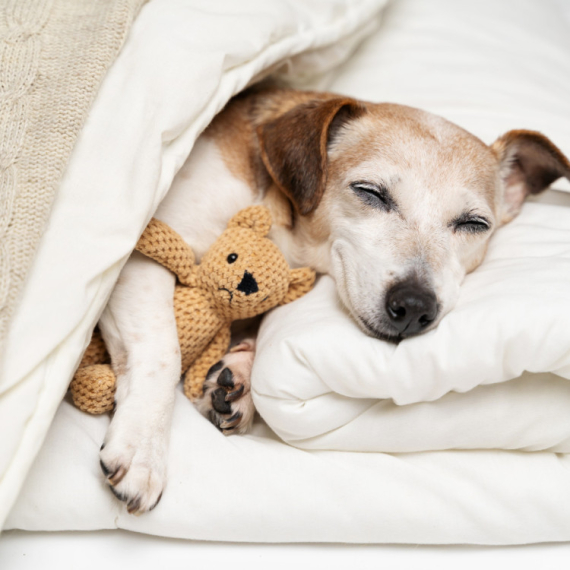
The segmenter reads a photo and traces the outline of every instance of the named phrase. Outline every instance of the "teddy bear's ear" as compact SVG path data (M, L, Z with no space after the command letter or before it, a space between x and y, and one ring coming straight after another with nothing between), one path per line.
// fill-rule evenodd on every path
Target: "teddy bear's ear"
M228 228L233 228L238 227L251 229L262 237L267 235L271 227L272 221L270 212L265 206L255 205L246 208L240 211L232 218L228 224Z
M301 297L310 291L315 281L316 276L315 271L306 267L304 268L292 269L290 273L291 279L288 290L280 304L283 305L293 301Z

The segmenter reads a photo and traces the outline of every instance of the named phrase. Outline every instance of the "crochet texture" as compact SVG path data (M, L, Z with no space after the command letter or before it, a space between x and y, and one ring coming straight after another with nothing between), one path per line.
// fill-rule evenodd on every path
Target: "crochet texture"
M178 278L173 301L181 355L181 371L184 377L184 392L190 400L195 401L202 396L203 384L209 369L224 356L230 345L230 326L232 321L257 316L278 305L290 302L306 294L315 282L315 272L309 268L290 269L281 252L266 236L271 226L271 215L265 207L258 205L249 207L237 213L230 221L227 228L203 257L200 265L196 265L192 250L175 231L166 224L156 219L151 220L138 242L137 250L172 271ZM70 386L71 397L78 408L92 414L100 414L113 409L116 378L101 337L96 332Z

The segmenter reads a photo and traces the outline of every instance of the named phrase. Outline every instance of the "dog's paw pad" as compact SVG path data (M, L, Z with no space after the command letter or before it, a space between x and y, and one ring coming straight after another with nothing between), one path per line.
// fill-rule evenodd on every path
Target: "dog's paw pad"
M227 401L227 396L228 394L224 388L219 388L211 391L211 396L212 406L215 411L221 414L229 414L232 410L231 406L231 402Z
M217 379L217 384L225 388L234 388L235 386L233 372L227 367L222 369ZM221 364L223 367L223 361L221 361L217 364Z
M246 432L252 423L255 411L250 391L250 377L254 354L254 342L246 341L233 349L219 362L210 368L204 387L204 392L202 397L196 404L201 413L205 416L226 435Z

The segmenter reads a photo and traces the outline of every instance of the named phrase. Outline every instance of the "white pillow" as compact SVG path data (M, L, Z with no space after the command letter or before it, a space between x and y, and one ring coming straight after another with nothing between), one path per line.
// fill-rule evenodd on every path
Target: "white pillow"
M268 424L284 440L304 448L367 451L415 451L463 448L548 449L570 453L570 358L570 208L527 203L519 217L493 235L484 263L466 278L456 307L430 332L395 345L371 338L361 331L340 304L332 278L323 277L313 291L295 303L274 310L262 323L253 373L253 390L256 407ZM536 373L551 372L567 380L548 377L539 382L530 377L492 388L486 386L517 378L526 371ZM484 387L459 397L454 393L470 392L479 385Z

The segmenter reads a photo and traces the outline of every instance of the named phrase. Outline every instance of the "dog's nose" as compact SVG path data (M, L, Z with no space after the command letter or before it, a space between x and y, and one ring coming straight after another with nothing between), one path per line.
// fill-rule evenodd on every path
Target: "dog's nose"
M240 283L237 288L241 292L245 293L246 296L254 293L258 292L258 285L255 279L252 274L247 271L245 271L242 279Z
M431 290L419 285L417 281L403 281L391 287L386 295L386 311L390 319L390 323L402 336L407 337L420 333L428 327L436 318L438 311L437 300L435 295Z

